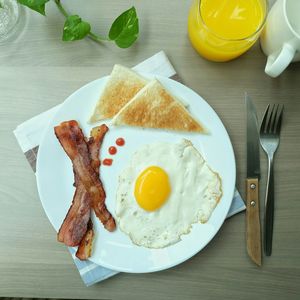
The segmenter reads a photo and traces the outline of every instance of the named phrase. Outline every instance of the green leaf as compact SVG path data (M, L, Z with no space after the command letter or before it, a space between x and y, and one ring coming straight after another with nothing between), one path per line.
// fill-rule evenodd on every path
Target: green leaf
M139 25L138 18L137 16L135 7L131 7L131 8L124 12L118 17L116 19L113 23L111 27L109 32L109 36L110 40L112 40L121 48L127 48L131 46L136 40L138 37L139 29Z
M65 22L63 32L63 38L62 36L63 41L69 41L80 40L90 33L91 27L89 23L84 21L77 15L70 15L72 16L68 16Z
M28 7L31 9L36 11L43 15L45 15L45 4L50 0L18 0L19 3Z

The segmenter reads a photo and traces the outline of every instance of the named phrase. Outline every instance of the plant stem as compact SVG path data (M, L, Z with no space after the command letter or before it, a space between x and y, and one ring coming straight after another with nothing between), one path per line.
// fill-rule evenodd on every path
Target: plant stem
M91 31L88 35L88 37L97 42L108 41L110 41L110 39L104 36L97 35L92 32Z
M92 32L91 31L88 35L88 37L97 42L101 42L105 40L107 41L111 40L108 38L103 36L97 35ZM60 0L55 0L55 2L60 12L67 18L69 17L69 15L66 11L62 5ZM0 5L1 7L1 2Z
M64 8L61 3L60 0L55 0L55 2L58 8L63 15L67 18L69 15Z

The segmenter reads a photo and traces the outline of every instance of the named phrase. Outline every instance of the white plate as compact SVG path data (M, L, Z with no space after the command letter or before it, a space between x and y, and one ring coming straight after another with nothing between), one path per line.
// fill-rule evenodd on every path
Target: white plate
M182 240L174 245L161 249L150 249L134 245L128 236L118 229L112 233L105 230L93 214L93 219L96 235L94 242L93 253L90 260L105 267L118 271L140 273L158 271L174 266L190 258L206 246L215 235L223 223L231 204L234 191L236 170L233 149L228 135L221 121L211 107L197 94L187 87L173 80L164 77L156 76L167 89L190 105L188 110L210 130L210 135L192 134L184 134L157 130L130 128L116 128L112 127L106 136L100 154L102 159L108 156L108 147L114 144L117 137L124 137L126 141L125 147L119 147L112 166L108 167L101 166L101 178L107 194L106 203L111 213L115 216L115 197L118 175L128 163L135 150L143 144L158 141L178 142L184 137L192 141L195 146L201 153L213 170L219 173L222 179L223 196L206 224L194 224L190 233L182 236ZM40 198L46 214L57 232L72 202L74 190L73 183L74 179L71 162L60 145L54 134L53 127L63 121L74 119L78 121L87 137L92 126L87 123L102 90L109 76L88 83L68 97L54 117L45 133L38 152L37 167L37 182ZM142 74L149 78L153 75Z

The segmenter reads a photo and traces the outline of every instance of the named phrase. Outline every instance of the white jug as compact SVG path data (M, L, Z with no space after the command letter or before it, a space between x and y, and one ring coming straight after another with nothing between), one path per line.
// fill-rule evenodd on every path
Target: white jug
M261 36L260 41L263 52L268 56L265 72L272 77L276 77L282 73L292 61L300 61L300 0L278 0L271 9L268 16L266 24Z

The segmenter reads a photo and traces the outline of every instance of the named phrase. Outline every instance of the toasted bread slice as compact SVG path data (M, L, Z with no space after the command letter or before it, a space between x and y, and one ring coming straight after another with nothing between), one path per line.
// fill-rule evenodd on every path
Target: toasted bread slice
M91 115L90 122L92 123L115 116L119 111L128 101L132 99L135 94L147 84L147 81L135 72L130 69L120 65L115 65L110 76L102 94L101 95L99 100L97 103L92 116Z
M181 131L205 133L204 127L197 122L180 102L165 89L159 81L155 79L149 83L133 97L133 99L125 105L113 119L113 125L125 125L143 127L164 129Z

